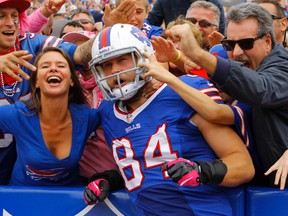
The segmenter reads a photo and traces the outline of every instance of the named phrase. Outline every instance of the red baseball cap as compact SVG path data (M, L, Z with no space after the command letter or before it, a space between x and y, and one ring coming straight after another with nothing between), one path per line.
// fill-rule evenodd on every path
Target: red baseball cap
M0 6L1 8L6 7L16 8L19 12L19 13L23 12L30 7L30 2L27 0L0 0Z
M95 33L94 32L84 31L78 31L76 32L70 32L64 35L64 36L61 38L67 42L72 42L77 39L83 39L88 40L94 37L95 35Z

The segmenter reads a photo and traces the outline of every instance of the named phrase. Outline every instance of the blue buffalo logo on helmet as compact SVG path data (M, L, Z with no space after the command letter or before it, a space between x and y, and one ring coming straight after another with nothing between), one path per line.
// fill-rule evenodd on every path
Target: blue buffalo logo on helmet
M146 34L139 29L137 28L131 28L131 34L137 38L138 40L142 42L148 46L152 46L152 45Z

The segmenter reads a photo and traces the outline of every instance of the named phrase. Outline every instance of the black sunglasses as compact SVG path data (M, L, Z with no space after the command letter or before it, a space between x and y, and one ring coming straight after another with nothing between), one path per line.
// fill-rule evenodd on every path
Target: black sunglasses
M282 17L272 14L270 14L273 20L276 19L282 19Z
M254 44L255 41L264 37L267 34L261 34L261 35L254 38L248 38L237 40L229 40L225 39L221 40L221 44L222 44L224 49L227 51L233 51L234 49L236 44L238 44L242 50L249 50L253 48Z
M206 20L198 20L194 18L186 18L186 20L188 20L194 24L196 24L198 22L200 27L205 28L212 26L216 26L217 28L217 25L215 24L213 24L209 22Z

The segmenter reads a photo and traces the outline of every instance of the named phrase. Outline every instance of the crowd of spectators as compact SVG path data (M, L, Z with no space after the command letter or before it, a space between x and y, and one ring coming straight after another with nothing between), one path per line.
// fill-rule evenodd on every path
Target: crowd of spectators
M288 184L286 180L288 171L287 108L287 32L288 22L286 5L276 0L258 0L233 6L226 11L219 0L155 0L25 0L17 6L11 6L18 0L0 0L0 15L0 27L3 33L0 37L0 95L1 99L0 132L0 184L23 185L64 185L89 184L85 191L85 201L89 204L105 199L107 193L101 195L103 187L107 190L122 187L124 178L129 193L134 194L143 184L150 195L149 182L144 181L135 186L131 179L126 176L123 163L117 152L109 147L119 138L119 145L123 143L122 137L129 136L126 130L118 137L118 131L109 130L123 123L110 115L114 112L119 116L127 114L126 121L130 124L132 113L148 101L158 101L153 97L158 94L164 98L179 101L186 113L179 112L178 107L173 104L174 119L178 115L186 123L181 122L179 127L184 129L176 134L171 146L181 140L181 134L191 140L196 137L201 146L211 157L195 157L190 155L195 149L191 147L188 154L179 150L178 158L169 158L163 169L179 187L183 185L194 187L208 183L204 190L195 189L181 190L185 197L188 193L215 188L219 186L231 187L244 183L269 186L278 186L282 191ZM110 65L115 65L129 68L129 62L135 64L134 56L142 68L147 68L147 74L137 74L133 89L140 79L141 86L134 90L134 94L125 95L130 88L123 90L121 86L126 77L118 71L112 73L109 69ZM73 103L86 104L88 112L98 121L93 123L87 120L90 129L81 133L78 149L73 149L72 110L78 115L80 108ZM146 45L155 47L149 54L132 51L131 56L121 51L130 49L130 44L116 49L125 39L125 35L133 41L132 31L146 43L143 49L136 43L135 47L147 52ZM64 101L58 102L63 97L56 93L50 102L52 93L46 90L46 80L48 84L66 82ZM99 86L99 79L117 75L119 91L110 89L108 81ZM68 74L63 77L51 76L44 80L46 67ZM32 134L35 138L32 143L19 129L21 125L19 119L24 120L28 134ZM162 158L160 141L151 154L157 158ZM55 172L55 176L36 178L37 172ZM102 46L107 37L117 55ZM149 167L146 163L144 168L136 167L136 173L144 174ZM196 131L191 135L184 134L187 124ZM115 104L103 103L103 99L112 100L111 94L117 98ZM168 86L180 95L172 96L166 93ZM168 112L166 124L159 119L159 130L171 120ZM68 163L64 160L75 151L77 155ZM100 118L93 108L99 108L103 128L99 128ZM65 120L65 127L59 123L55 112ZM150 152L148 147L139 158L140 162ZM48 158L50 163L35 163L41 158ZM233 156L236 151L239 158L249 156L246 160L239 161ZM108 59L99 59L101 52L107 52ZM34 118L32 123L28 120L33 114L37 116L41 125ZM9 120L14 118L20 124L16 127ZM24 118L18 113L19 109L28 113ZM24 105L19 100L29 99L30 94L32 99ZM240 166L246 166L246 173L238 171ZM46 147L39 145L43 139L49 151L45 153ZM164 110L158 102L154 109ZM32 151L39 155L39 159L28 153ZM192 181L196 171L199 182ZM79 89L79 101L73 99ZM151 121L143 115L141 122ZM140 212L151 212L139 206ZM33 128L38 128L39 135L35 135ZM117 36L106 32L118 31ZM165 114L163 110L154 120ZM56 165L64 170L53 170ZM196 83L189 77L200 79ZM125 144L125 155L129 150ZM205 127L211 128L214 132L208 131ZM219 145L221 139L225 147ZM128 29L126 34L121 28ZM60 60L53 58L54 53ZM132 136L131 140L140 141ZM113 118L113 122L104 121ZM188 211L194 208L192 203ZM69 109L60 108L68 105ZM155 166L163 165L163 161ZM217 136L216 131L223 135ZM9 104L12 108L3 106ZM58 114L55 110L62 110ZM77 128L81 124L76 122ZM38 148L33 148L31 143Z

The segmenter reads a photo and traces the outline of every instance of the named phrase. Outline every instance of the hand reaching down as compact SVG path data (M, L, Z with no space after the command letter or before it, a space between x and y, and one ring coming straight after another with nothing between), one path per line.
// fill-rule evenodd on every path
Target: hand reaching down
M100 178L88 184L84 191L84 200L87 205L90 205L95 204L99 201L103 201L108 195L110 190L110 185L108 181L102 178Z

